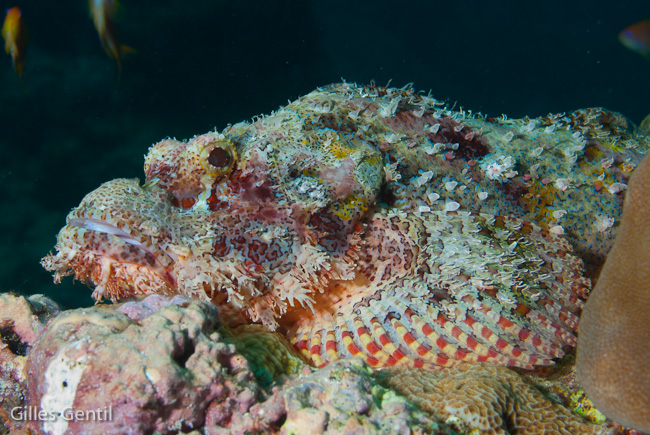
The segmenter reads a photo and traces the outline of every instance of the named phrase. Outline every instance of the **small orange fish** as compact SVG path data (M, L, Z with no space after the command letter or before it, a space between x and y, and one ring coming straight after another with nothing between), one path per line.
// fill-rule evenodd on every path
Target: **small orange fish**
M619 40L625 47L642 55L645 57L650 59L650 18L631 25L620 32L619 36Z
M117 61L118 69L121 73L121 53L125 51L133 51L130 47L120 45L117 41L116 31L114 19L115 14L119 6L117 0L89 0L89 6L94 25L99 35L103 47L108 55Z
M2 29L2 35L5 40L5 49L6 53L10 54L12 58L14 70L19 77L22 84L22 79L25 62L25 58L27 43L27 34L22 17L22 11L17 7L7 8L7 14Z

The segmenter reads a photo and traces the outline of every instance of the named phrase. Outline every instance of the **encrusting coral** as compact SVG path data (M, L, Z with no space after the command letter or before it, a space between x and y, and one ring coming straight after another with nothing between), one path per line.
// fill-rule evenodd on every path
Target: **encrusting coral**
M621 225L614 246L608 256L598 281L585 307L580 324L576 366L578 377L588 396L601 411L619 424L650 433L650 347L648 341L650 337L650 159L646 157L639 166L632 177L625 201Z
M526 368L550 364L574 345L578 316L590 286L572 249L595 271L610 247L628 176L649 145L636 137L623 116L596 108L532 119L487 118L464 110L448 110L439 101L411 90L343 83L321 88L264 117L196 137L186 142L168 139L153 146L145 160L146 181L119 179L103 184L72 211L58 237L57 251L42 261L58 280L70 274L95 288L94 298L118 299L138 294L182 294L213 301L227 326L256 323L284 332L293 344L318 367L346 357L357 357L376 367L391 365L437 367L483 361Z

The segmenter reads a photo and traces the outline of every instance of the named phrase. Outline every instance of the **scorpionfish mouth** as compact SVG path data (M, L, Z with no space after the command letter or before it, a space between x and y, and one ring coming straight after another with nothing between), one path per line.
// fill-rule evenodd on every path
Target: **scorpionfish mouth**
M137 287L139 293L155 293L170 294L176 291L176 280L171 270L173 258L164 248L169 244L165 238L168 234L166 217L170 215L170 207L166 192L155 186L140 186L137 179L116 179L102 185L84 198L79 206L71 211L67 217L67 223L57 235L56 254L50 254L41 261L46 270L55 272L55 281L59 282L65 276L72 275L84 283L95 287L93 297L97 300L104 298L115 300L134 295Z

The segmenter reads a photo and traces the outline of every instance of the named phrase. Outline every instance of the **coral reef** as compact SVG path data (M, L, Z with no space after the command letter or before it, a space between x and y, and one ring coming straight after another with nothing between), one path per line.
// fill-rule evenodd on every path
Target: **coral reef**
M649 146L620 115L600 109L586 109L534 119L487 118L444 108L440 102L410 90L343 84L316 90L272 114L183 142L167 138L151 148L145 159L146 183L124 179L109 181L85 197L59 234L55 252L42 261L58 280L69 274L94 287L93 297L113 300L137 294L183 294L213 301L227 326L256 323L284 332L303 355L319 366L344 357L361 357L372 366L403 365L418 367L452 366L465 361L484 361L525 368L549 364L574 346L578 317L590 285L582 276L582 263L571 253L573 249L595 271L611 245L628 176Z
M288 341L281 333L268 331L263 325L243 325L237 328L228 336L235 346L238 352L246 357L259 383L265 387L269 387L283 375L298 374L308 362Z
M626 197L620 229L614 245L606 261L597 284L585 307L579 330L579 342L576 365L578 377L588 396L601 411L617 423L650 433L650 381L648 341L650 334L650 248L650 160L646 156L630 180L630 187Z
M417 370L405 368L394 368L380 373L379 378L382 384L402 394L423 409L441 417L462 432L476 431L484 435L513 434L524 435L547 434L616 434L613 428L588 422L549 398L537 387L507 368L489 364L464 364L440 371Z
M370 369L358 360L341 361L322 370L315 370L306 365L284 338L259 326L248 326L232 333L221 328L215 308L210 304L177 296L167 298L153 295L144 299L113 306L102 306L66 311L51 320L44 329L40 322L34 327L27 355L21 355L21 365L14 371L5 364L0 369L3 382L14 374L11 387L21 395L2 408L19 406L22 413L17 420L7 417L12 433L81 434L142 434L146 433L239 434L253 433L376 434L448 434L446 427L393 392L376 385ZM32 313L18 308L27 304L26 299L0 294L5 307L15 309L15 318L20 325L32 317ZM92 417L86 420L62 418L70 411L89 412ZM263 376L254 376L252 368L256 365ZM36 418L36 412L46 413L47 419ZM4 388L2 399L12 399ZM236 347L245 350L247 357L237 352Z
M157 432L167 434L199 428L204 424L205 410L209 407L219 409L223 419L229 419L233 413L244 412L256 399L259 389L244 357L236 353L234 346L221 341L216 329L219 325L216 309L210 303L177 299L171 303L158 305L157 311L136 321L109 307L96 307L67 311L52 321L34 344L26 364L29 387L27 405L54 416L51 420L29 421L30 428L50 434L137 434ZM98 412L97 416L86 421L61 418L71 409L80 412ZM143 312L129 307L126 312ZM149 309L157 303L145 303Z
M26 379L23 371L27 354L30 349L43 329L46 321L60 311L55 303L41 295L33 295L27 298L9 293L2 293L0 297L0 434L7 430L15 431L18 427L17 423L12 417L11 410L24 405L24 386Z
M74 434L188 434L197 435L267 433L290 434L430 434L443 435L567 433L622 434L607 423L593 425L571 411L570 396L580 393L568 365L555 366L520 375L505 366L466 364L434 371L403 368L374 370L357 358L338 360L320 369L308 366L282 336L259 325L246 326L230 331L221 326L216 309L208 302L177 296L154 295L124 303L67 311L56 315L54 303L39 297L26 298L0 294L1 307L13 310L14 325L32 325L33 334L24 336L23 355L14 355L14 365L0 364L0 385L12 387L1 390L3 421L15 433ZM70 410L94 412L92 421L75 418L66 422L59 414ZM24 416L17 420L9 417L7 406L18 406ZM46 421L34 417L39 410L54 418Z
M305 367L300 376L294 376L278 388L274 388L273 394L266 400L252 406L247 413L235 415L228 426L229 433L236 434L257 433L308 434L423 434L442 435L451 433L446 425L437 423L436 419L418 410L404 398L376 384L369 368L356 359L338 361L322 369L314 371ZM210 408L206 417L205 435L225 433L220 429L214 430L211 426L212 414Z
M571 354L565 358L556 366L542 368L532 371L516 370L519 375L527 382L537 386L544 391L547 396L556 402L561 404L576 414L591 422L601 424L607 422L607 417L596 408L586 395L578 381L575 371L575 354Z
M55 302L44 296L39 294L32 295L28 297L19 296L11 293L0 293L0 331L3 342L9 346L16 354L25 354L27 349L32 346L34 342L42 331L46 322L59 313L59 307Z
M644 118L638 128L638 134L641 135L650 136L650 114Z

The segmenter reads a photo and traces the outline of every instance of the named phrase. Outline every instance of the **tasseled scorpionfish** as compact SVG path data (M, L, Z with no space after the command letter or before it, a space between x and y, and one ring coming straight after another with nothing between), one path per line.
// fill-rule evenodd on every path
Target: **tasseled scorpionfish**
M259 323L284 332L295 346L317 366L345 357L360 357L372 366L403 365L418 367L452 366L460 362L488 362L525 368L551 364L574 346L579 315L590 286L582 267L597 269L612 243L628 178L649 145L621 115L595 108L531 119L489 118L462 110L448 110L438 100L409 90L342 83L321 88L268 115L182 141L167 139L153 145L145 159L145 184L135 179L113 179L86 196L70 214L58 237L56 252L43 259L44 266L55 273L56 281L69 274L94 287L94 298L115 300L143 294L180 294L212 300L227 325Z

